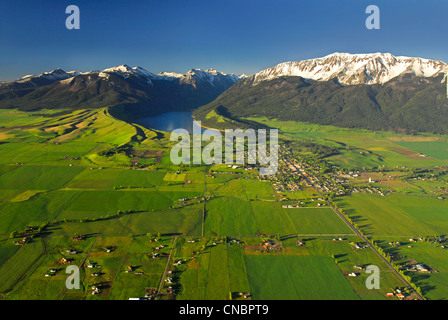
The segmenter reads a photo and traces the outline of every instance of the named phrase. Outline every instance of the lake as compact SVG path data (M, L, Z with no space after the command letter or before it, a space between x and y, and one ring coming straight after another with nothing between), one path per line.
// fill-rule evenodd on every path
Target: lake
M192 116L192 112L167 112L159 115L147 117L142 118L135 121L136 123L148 128L164 131L171 132L175 129L186 129L189 133L193 133L193 127L200 128L202 134L207 129L201 128L194 122L194 118Z

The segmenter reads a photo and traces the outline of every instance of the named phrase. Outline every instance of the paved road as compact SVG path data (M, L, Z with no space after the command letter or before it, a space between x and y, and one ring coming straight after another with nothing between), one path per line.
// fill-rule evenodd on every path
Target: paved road
M163 284L165 279L168 268L172 255L176 243L177 237L178 236L175 236L173 242L168 259L166 264L165 269L160 282L156 296L156 300L158 300Z
M409 283L406 279L402 277L400 273L399 274L392 265L385 259L359 230L352 225L338 209L334 207L334 206L331 202L327 200L327 203L333 210L363 241L367 243L368 247L370 247L375 254L386 264L389 268L402 282L405 286L417 296L419 300L425 300ZM305 180L319 193L322 198L325 198L325 196L303 173L299 171Z

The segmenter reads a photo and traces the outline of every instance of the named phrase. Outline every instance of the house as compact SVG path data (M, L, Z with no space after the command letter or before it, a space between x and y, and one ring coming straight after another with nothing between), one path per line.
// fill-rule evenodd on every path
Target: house
M60 264L67 264L71 262L72 261L74 260L72 259L68 259L64 257L62 258L58 261Z
M100 293L101 291L101 289L100 288L96 286L92 286L92 295L96 295Z
M357 243L355 243L354 246L356 249L363 249L366 247L363 245L361 245Z
M416 270L419 272L424 273L428 273L430 272L427 267L422 264L418 264L416 265L415 266Z
M74 236L73 237L72 239L77 242L80 241L84 241L85 239L85 237L83 235L79 234Z

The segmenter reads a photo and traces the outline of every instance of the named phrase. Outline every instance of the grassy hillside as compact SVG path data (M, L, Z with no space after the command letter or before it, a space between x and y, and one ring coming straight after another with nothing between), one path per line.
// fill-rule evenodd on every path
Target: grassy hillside
M233 123L242 118L261 116L283 120L290 120L352 128L364 128L372 130L390 130L406 132L424 132L447 133L448 129L445 124L448 120L448 100L446 96L446 88L439 78L419 78L407 76L403 76L394 79L383 85L358 85L344 86L335 81L328 81L324 82L308 80L298 77L281 77L253 85L253 76L237 83L218 97L215 101L196 110L194 114L197 119L202 121L206 126L214 126L218 128L225 128L229 121ZM245 126L244 121L238 125Z

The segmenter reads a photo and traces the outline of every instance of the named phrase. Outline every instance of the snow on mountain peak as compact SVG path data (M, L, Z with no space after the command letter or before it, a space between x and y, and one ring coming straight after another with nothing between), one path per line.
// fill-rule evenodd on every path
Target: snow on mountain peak
M161 72L156 75L158 76L166 78L166 80L172 79L173 80L178 78L182 78L184 75L179 73L173 72Z
M398 76L405 74L411 74L421 77L432 77L447 72L447 64L440 61L426 59L401 56L395 56L389 53L381 53L364 54L334 53L321 58L290 62L281 63L274 67L262 71L254 75L254 85L265 80L270 80L282 76L299 76L308 79L320 81L326 81L335 78L341 83L346 85L363 84L382 84Z
M30 81L36 78L44 78L49 80L56 81L68 79L78 75L97 75L107 81L113 73L125 78L136 77L152 86L154 81L173 81L178 80L185 83L190 83L198 81L203 81L208 82L214 86L216 84L226 84L236 82L242 78L232 74L226 74L211 68L207 70L193 69L184 74L173 72L161 72L157 74L152 73L139 66L133 67L124 64L115 67L107 68L101 71L91 71L82 73L78 71L74 71L66 72L61 69L58 69L35 76L36 75L27 75L17 80L22 83Z
M132 73L134 71L133 68L132 68L125 64L114 67L105 69L101 72L115 72Z

